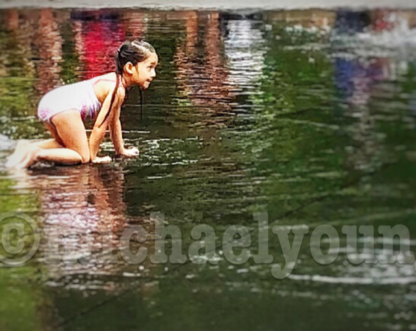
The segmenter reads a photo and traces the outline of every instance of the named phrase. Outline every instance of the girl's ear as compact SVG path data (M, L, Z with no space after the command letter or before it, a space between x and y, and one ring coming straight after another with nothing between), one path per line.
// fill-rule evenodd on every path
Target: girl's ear
M132 63L131 62L127 62L124 67L124 71L130 74L133 74L133 67L134 67Z

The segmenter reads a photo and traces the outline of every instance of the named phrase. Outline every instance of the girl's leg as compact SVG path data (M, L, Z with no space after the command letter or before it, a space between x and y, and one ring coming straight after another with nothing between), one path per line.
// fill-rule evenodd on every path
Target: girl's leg
M43 149L62 148L66 147L65 146L62 140L59 136L56 130L56 128L52 121L50 122L52 123L45 122L44 124L53 137L53 139L51 139L43 141L37 143L37 146Z
M51 121L53 124L54 128L48 127L55 138L55 144L53 141L43 142L39 145L33 144L28 149L27 157L15 167L19 168L28 167L35 162L39 160L51 161L62 164L70 165L80 163L86 163L90 161L88 141L84 124L81 118L79 111L75 110L69 110L55 115Z
M55 138L51 138L53 139L43 140L45 141L34 142L34 144L40 148L45 149L60 148L64 148L64 146L57 142Z
M32 144L37 146L43 149L62 148L64 147L62 143L57 135L55 128L52 124L45 123L45 127L49 130L54 138L42 141L36 142L37 141L32 142L28 140L19 140L12 155L10 155L7 159L6 167L10 168L14 167L20 163L25 159L32 148Z

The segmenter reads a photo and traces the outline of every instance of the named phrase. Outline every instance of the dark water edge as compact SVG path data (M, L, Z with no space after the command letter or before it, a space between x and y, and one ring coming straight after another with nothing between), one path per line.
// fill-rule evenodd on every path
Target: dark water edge
M395 258L384 251L378 226L404 225L409 231L409 252L415 254L415 172L416 10L320 10L260 11L246 14L222 11L138 10L129 8L100 10L7 9L0 12L0 211L21 211L35 220L42 238L38 252L23 268L0 268L0 330L169 329L269 330L279 328L293 330L416 329L415 265L411 263L350 263L343 225L374 226L374 235L359 242L360 250L368 240L373 241L377 260L384 262ZM17 139L44 139L49 137L35 116L38 99L52 88L95 76L113 70L111 56L123 40L134 37L147 40L156 47L160 60L157 78L144 96L144 117L140 118L139 92L133 89L121 114L125 141L140 148L141 156L136 160L116 160L108 165L86 165L74 167L41 167L21 172L4 170L4 161ZM145 243L132 243L133 249L148 248L148 256L155 253L156 212L164 214L165 225L176 225L182 234L182 251L186 256L195 240L190 234L196 225L207 224L216 234L214 263L154 264L148 258L137 266L126 263L118 254L124 229L139 225L149 233ZM300 253L291 276L279 281L272 274L273 265L285 263L279 238L271 231L273 225L310 228L300 246ZM340 251L334 262L323 266L312 259L310 242L312 231L322 225L330 225L339 233ZM223 236L230 225L243 225L251 235L250 258L243 264L232 264L224 257ZM268 213L269 252L273 257L273 263L256 263L253 257L262 241L254 213ZM102 155L115 155L109 138L102 146ZM329 249L328 241L323 240L322 249ZM34 238L27 236L27 248Z

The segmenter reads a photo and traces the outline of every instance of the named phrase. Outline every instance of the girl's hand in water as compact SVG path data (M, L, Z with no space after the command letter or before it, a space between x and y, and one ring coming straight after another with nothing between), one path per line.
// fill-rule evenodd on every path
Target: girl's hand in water
M106 156L104 157L97 157L91 162L94 163L110 163L112 160L110 156Z
M122 153L119 155L126 157L137 157L139 154L139 150L135 147L131 147L127 149L124 149Z

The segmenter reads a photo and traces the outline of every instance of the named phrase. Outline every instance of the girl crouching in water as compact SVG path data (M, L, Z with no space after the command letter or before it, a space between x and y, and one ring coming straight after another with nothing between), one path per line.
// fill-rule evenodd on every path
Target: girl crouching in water
M38 109L38 117L43 122L54 138L49 140L35 143L21 143L17 145L14 154L10 156L6 165L7 167L22 168L28 167L37 161L48 161L68 165L91 162L96 163L104 163L112 161L110 157L97 157L98 150L108 127L116 154L127 157L135 157L139 155L139 150L133 147L128 149L124 148L120 118L120 109L125 99L126 91L135 85L146 90L156 75L155 68L158 63L158 57L153 46L146 42L140 41L127 41L120 47L116 56L116 72L109 73L84 81L60 87L49 92L41 99ZM84 123L86 117L95 120L92 132L88 140Z

